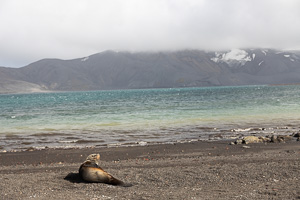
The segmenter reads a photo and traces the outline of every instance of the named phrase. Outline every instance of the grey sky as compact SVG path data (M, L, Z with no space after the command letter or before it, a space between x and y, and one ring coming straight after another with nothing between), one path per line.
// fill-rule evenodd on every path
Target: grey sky
M253 47L287 49L300 49L300 0L294 0L25 0L0 0L0 66L15 67L20 67L43 58L53 58L70 59L85 56L106 50L153 51L164 50L193 49L212 50Z

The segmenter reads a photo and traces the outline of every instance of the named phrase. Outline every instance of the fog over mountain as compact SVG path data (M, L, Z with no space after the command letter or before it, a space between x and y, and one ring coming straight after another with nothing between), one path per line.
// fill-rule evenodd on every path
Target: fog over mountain
M127 89L150 88L196 87L207 86L259 85L262 84L295 84L300 83L300 53L291 51L281 51L269 49L234 49L229 51L213 52L194 50L186 50L170 52L144 52L136 53L107 51L86 57L71 60L49 59L44 59L33 63L21 68L12 68L0 67L0 93L22 93L48 91L71 91L94 90Z

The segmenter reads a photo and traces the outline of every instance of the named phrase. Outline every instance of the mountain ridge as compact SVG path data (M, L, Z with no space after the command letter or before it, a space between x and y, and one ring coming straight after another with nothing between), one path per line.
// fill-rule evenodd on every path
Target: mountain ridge
M12 68L0 67L0 93L7 93L61 91L104 90L117 89L163 88L182 87L221 86L272 84L293 84L300 83L300 53L296 51L282 51L270 49L235 49L231 50L215 52L211 51L191 50L187 50L163 52L141 52L133 53L124 51L120 52L110 51L106 51L88 56L69 60L53 59L43 59L20 68Z

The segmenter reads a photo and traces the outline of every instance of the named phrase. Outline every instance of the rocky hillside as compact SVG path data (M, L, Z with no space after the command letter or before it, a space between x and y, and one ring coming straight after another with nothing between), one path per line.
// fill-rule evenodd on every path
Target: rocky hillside
M242 50L236 49L234 50L219 52L210 52L194 50L188 50L172 52L159 52L151 53L147 52L137 53L107 51L86 57L71 60L45 59L36 62L21 68L10 68L0 67L0 93L31 92L47 91L51 90L58 91L93 90L120 89L147 88L176 87L213 86L236 85L269 84L291 84L300 83L300 52L287 52L268 49L260 49Z

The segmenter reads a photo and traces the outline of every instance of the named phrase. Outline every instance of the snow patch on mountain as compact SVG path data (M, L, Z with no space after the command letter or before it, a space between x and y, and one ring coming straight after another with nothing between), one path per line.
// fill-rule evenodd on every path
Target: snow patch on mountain
M215 52L215 57L211 58L211 60L217 63L225 62L226 63L231 67L237 66L238 65L242 66L246 64L245 63L252 60L250 56L246 51L238 49L234 49L226 53ZM254 60L255 55L256 54L252 55Z
M264 61L261 61L258 65L260 66Z

